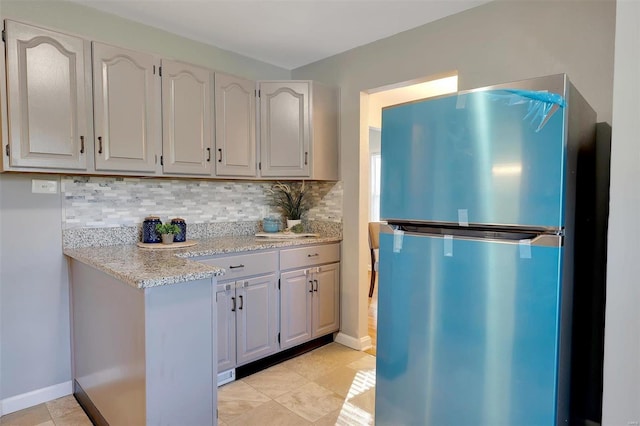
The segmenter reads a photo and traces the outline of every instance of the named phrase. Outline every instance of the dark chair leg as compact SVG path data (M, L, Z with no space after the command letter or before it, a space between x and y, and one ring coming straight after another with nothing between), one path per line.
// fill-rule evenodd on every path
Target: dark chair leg
M371 277L369 293L369 298L371 298L373 294L374 290L376 274L375 267L375 253L373 249L370 250L371 254L371 266L372 270L371 273Z

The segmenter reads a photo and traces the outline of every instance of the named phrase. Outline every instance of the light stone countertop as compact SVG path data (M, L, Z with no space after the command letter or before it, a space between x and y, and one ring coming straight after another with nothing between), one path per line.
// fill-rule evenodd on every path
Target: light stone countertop
M141 248L135 245L122 245L65 249L64 254L73 259L91 266L139 289L209 278L224 275L224 269L195 261L188 258L244 252L267 249L340 242L340 237L299 238L295 239L272 239L250 236L232 236L198 240L196 245L183 248L158 250Z

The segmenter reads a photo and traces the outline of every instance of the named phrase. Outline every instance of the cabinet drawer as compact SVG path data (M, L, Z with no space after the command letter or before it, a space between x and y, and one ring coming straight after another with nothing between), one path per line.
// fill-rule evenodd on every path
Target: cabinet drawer
M212 258L202 259L199 262L224 268L226 273L218 280L221 282L234 279L268 273L274 273L278 268L278 259L276 250L271 252L226 256L217 256Z
M327 245L319 245L293 249L281 250L280 255L280 269L284 270L320 264L340 261L340 244L329 244Z

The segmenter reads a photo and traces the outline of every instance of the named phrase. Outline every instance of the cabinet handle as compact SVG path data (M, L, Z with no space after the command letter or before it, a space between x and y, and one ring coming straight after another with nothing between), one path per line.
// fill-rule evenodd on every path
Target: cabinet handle
M304 165L307 165L308 163L308 152L305 152L305 156Z
M83 154L85 149L84 136L80 136L80 140L81 144L80 149L80 153Z
M232 303L232 307L231 311L234 312L236 311L236 302L235 297L231 297Z
M220 147L218 150L219 155L218 162L222 162L222 150Z
M311 257L316 257L320 255L317 253L313 253L315 254L310 254L306 255L310 258Z
M229 266L229 270L230 269L244 268L246 266L243 264L239 264L241 265L232 266L234 265Z
M243 296L241 295L239 296L240 302L238 309L238 310L242 310L243 308Z
M209 162L211 161L211 148L206 148L208 153L208 156L206 161Z
M313 293L313 281L311 280L309 280L310 288L309 293Z
M101 154L102 154L103 150L102 141L102 137L99 136L98 138L99 146L98 153Z
M315 287L314 292L317 292L318 290L318 280L314 279L313 282L315 283Z

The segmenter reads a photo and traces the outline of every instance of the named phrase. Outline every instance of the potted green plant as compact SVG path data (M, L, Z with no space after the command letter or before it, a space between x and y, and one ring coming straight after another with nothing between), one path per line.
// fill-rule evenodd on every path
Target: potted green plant
M157 224L156 229L157 233L161 235L163 244L172 244L174 241L174 236L180 232L180 228L176 225L171 223L166 223L164 224Z
M279 182L272 186L269 190L273 197L272 204L280 211L287 221L287 228L291 228L300 223L303 215L309 208L309 199L308 189L305 185L304 181L301 183L290 183L286 184Z

